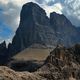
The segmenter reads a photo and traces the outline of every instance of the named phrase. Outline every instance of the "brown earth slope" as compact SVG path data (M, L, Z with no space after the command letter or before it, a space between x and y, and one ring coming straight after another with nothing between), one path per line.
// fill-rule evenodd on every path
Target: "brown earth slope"
M24 50L19 53L13 57L14 59L21 60L40 60L38 61L42 60L45 60L49 54L51 50L52 49L44 48L46 49L40 48L28 48Z

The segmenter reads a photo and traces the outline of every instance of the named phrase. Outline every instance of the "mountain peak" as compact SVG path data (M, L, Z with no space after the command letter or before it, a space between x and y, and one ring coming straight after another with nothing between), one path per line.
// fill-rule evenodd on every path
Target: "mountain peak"
M50 14L50 15L59 16L63 16L66 17L62 14L56 13L57 12L53 12L51 13Z
M17 30L12 42L12 49L14 53L19 52L24 49L34 44L38 44L48 47L46 46L50 47L53 47L53 43L54 44L56 43L52 40L56 39L54 33L54 32L51 28L50 26L49 19L46 15L46 13L44 9L43 9L35 3L31 2L30 3L24 4L21 11L20 20L20 24L18 29Z
M44 9L42 8L37 4L33 2L29 2L29 3L24 4L22 8L22 10L23 10L27 9L25 10L29 9L33 11L31 12L35 12L37 10L43 12L45 14L46 14Z
M39 5L33 2L31 2L24 4L23 7L28 7L33 8L36 7L34 8L39 8L43 10L44 11Z
M29 7L35 6L39 6L37 4L33 2L30 2L23 5L24 6L31 6Z
M75 29L69 20L62 14L63 15L59 14L58 14L54 12L50 14L50 20L46 15L46 14L45 10L40 7L40 6L35 3L31 2L28 3L23 5L21 12L20 19L20 23L15 35L12 41L12 44L10 46L11 49L8 50L12 50L10 52L16 53L21 51L28 47L33 45L34 44L39 44L44 46L48 48L52 48L56 46L58 44L63 44L67 46L71 45L76 42L75 36L76 38L77 34L77 33Z
M6 42L4 40L0 45L0 47L6 47Z
M47 15L46 14L45 10L40 7L40 6L35 3L31 2L24 4L22 8L20 18L21 16L21 22L25 22L25 21L29 22L33 21L32 22L34 21L40 23L41 21L41 23L45 23L44 20L45 22L44 18L42 22L42 15L43 16ZM47 16L46 17L47 19Z
M66 16L63 15L65 14L59 14L55 12L51 12L53 13L50 13L50 17L51 21L54 20L56 20L61 23L62 21L64 24L68 24L67 23L72 25L70 21L68 20Z

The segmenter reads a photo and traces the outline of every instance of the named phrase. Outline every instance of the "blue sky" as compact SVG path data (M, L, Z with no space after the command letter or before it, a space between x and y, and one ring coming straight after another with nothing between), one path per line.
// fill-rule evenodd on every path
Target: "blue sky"
M80 0L0 0L0 41L1 43L4 39L5 41L6 39L7 43L11 41L14 35L17 28L18 28L20 16L19 17L21 9L23 4L28 3L26 2L31 2L31 1L36 3L38 4L43 8L44 8L47 13L48 17L49 15L49 13L54 11L60 14L64 14L72 23L73 25L80 26Z
M12 38L11 38L14 34L13 30L9 28L11 27L2 22L0 22L0 42L4 41L5 40L6 40L8 45L9 40L10 42Z

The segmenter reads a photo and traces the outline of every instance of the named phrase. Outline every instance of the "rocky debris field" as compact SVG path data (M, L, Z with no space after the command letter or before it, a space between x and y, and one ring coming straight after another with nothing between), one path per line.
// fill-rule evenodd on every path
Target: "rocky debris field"
M42 67L33 72L23 71L19 72L21 71L15 71L5 66L0 66L0 80L80 80L80 60L79 58L80 54L79 56L80 50L80 45L76 44L78 45L73 46L75 47L70 48L66 48L62 46L58 45L50 54L46 59Z

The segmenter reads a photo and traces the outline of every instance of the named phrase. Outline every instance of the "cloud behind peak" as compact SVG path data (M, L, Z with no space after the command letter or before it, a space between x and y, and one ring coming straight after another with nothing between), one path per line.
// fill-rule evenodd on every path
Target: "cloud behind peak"
M80 26L80 0L0 0L0 21L1 21L8 27L6 28L10 29L14 34L19 24L20 14L21 9L22 5L28 2L32 2L31 1L36 3L40 5L40 6L46 10L48 17L49 15L49 13L54 11L55 12L62 14L64 14L74 25L79 26ZM10 37L12 35L13 36L11 33Z

